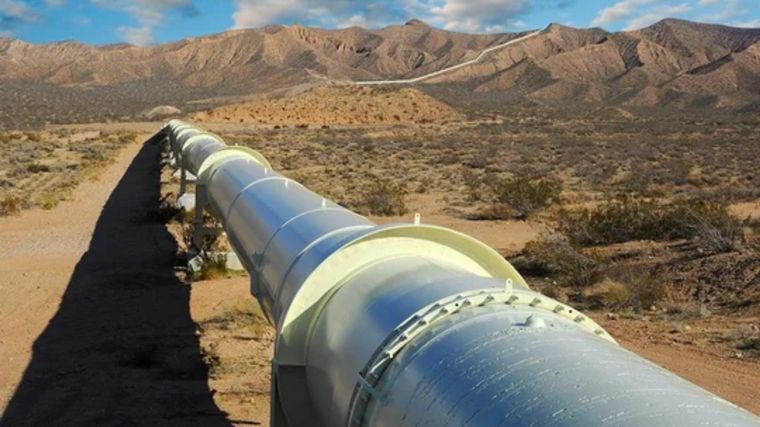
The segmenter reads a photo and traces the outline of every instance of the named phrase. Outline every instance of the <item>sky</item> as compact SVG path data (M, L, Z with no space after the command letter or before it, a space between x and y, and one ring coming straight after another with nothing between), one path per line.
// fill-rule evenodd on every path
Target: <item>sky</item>
M553 22L578 27L600 27L614 31L642 28L666 17L673 17L734 26L760 28L760 0L372 0L360 1L338 0L0 0L0 37L13 37L36 43L74 40L94 44L128 43L142 46L174 41L188 37L242 28L254 28L275 24L297 24L327 28L341 28L355 25L372 28L403 23L414 17L436 27L465 32L514 32L543 27Z

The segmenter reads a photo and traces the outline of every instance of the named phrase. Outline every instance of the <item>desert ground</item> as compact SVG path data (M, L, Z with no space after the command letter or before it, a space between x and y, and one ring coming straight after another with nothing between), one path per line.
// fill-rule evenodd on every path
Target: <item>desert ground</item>
M760 121L753 115L709 120L634 115L614 108L592 117L562 117L539 111L469 117L416 91L325 89L298 96L298 108L288 108L287 100L255 101L198 113L190 117L229 142L259 149L279 171L379 223L409 221L419 212L423 222L451 227L482 240L508 258L536 289L581 309L605 327L621 345L736 404L760 415L760 177L757 173ZM119 122L98 124L52 125L40 131L2 133L0 147L17 154L0 160L0 395L1 425L268 425L269 377L274 334L259 310L244 274L218 269L191 278L185 267L188 218L173 207L178 185L167 163L165 146L151 138L162 122ZM362 120L348 121L359 110Z

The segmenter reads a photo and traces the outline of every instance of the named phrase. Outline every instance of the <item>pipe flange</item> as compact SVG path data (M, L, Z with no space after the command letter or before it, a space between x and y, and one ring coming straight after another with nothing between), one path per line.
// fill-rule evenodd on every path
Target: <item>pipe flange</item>
M268 160L259 152L251 148L242 146L227 146L213 153L207 157L199 167L198 172L198 177L201 182L205 182L211 174L214 166L221 163L222 161L242 154L246 155L267 169L272 171L272 167Z
M375 388L388 366L405 347L432 324L444 318L455 314L468 307L481 307L495 305L527 306L567 318L577 324L580 328L601 338L617 344L615 340L600 326L594 321L567 305L553 299L529 290L517 289L508 286L504 289L483 289L451 295L425 307L414 314L402 323L388 336L358 375L357 384L352 395L346 425L350 427L361 427L364 414L371 398L382 399L382 393Z

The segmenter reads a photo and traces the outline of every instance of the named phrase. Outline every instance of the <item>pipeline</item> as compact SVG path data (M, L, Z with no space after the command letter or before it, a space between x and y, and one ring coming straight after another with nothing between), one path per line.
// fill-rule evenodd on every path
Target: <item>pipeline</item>
M699 426L760 426L759 418L620 347L603 328L571 307L531 290L517 271L494 250L472 238L452 230L421 223L418 216L412 223L378 225L308 190L300 184L277 173L260 153L248 148L227 146L219 137L174 119L162 131L170 142L172 160L183 172L196 176L196 219L204 208L222 223L231 245L251 279L251 291L276 330L275 354L272 363L272 427L512 426L517 425L555 426L650 425Z

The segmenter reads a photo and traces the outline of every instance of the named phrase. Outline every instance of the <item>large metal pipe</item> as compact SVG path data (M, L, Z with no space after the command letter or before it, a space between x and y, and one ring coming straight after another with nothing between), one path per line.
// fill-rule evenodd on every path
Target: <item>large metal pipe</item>
M273 171L264 157L249 148L227 146L218 138L174 120L165 129L187 169L197 175L198 210L205 207L223 224L230 243L251 277L251 290L277 331L272 382L272 426L473 426L540 425L581 426L601 425L760 426L760 419L622 348L595 322L568 306L531 290L517 271L491 248L459 232L415 222L379 226Z

